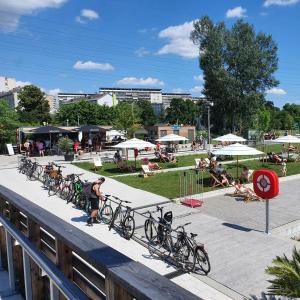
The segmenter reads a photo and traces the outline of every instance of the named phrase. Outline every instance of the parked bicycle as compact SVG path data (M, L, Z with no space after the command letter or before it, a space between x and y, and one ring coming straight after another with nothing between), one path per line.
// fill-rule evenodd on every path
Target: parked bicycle
M125 203L131 203L130 201L122 200L117 197L113 196L113 198L119 202L119 203L114 213L113 212L113 217L111 221L109 226L109 230L110 230L114 227L116 227L116 223L118 223L118 227L120 230L123 237L127 239L130 239L134 233L135 229L135 224L134 215L132 214L133 210L128 206L126 206L125 210L122 210L122 204Z
M98 219L105 224L110 224L112 220L113 216L113 210L111 204L111 200L112 199L108 198L112 196L110 195L105 194L104 198L105 199L101 201L101 205L99 210L98 213Z
M172 212L170 211L166 213L163 215L163 207L156 206L156 211L161 213L159 218L158 216L158 221L152 216L152 212L148 211L147 214L149 214L148 218L145 220L144 227L145 236L148 241L152 239L154 235L155 236L162 233L162 225L172 224L173 216Z

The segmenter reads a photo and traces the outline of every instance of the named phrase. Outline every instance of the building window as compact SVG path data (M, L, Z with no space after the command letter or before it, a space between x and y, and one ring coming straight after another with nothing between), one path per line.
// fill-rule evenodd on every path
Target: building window
M166 136L167 134L167 130L160 130L160 137Z
M173 130L173 134L179 135L179 130Z

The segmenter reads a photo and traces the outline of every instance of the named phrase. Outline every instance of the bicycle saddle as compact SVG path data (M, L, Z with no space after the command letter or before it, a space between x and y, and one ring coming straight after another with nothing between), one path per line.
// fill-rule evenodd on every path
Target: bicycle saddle
M190 233L191 237L194 238L198 236L198 234Z

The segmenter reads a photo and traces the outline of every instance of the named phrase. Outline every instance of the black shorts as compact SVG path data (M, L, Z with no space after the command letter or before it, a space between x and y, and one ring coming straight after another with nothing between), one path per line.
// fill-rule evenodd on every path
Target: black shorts
M95 210L99 209L99 199L97 198L90 198L91 208L91 210Z

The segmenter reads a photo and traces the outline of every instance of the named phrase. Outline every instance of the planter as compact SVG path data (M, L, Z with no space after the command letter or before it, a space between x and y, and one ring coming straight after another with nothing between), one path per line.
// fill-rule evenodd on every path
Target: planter
M65 161L73 161L74 159L74 154L66 154L64 155Z

